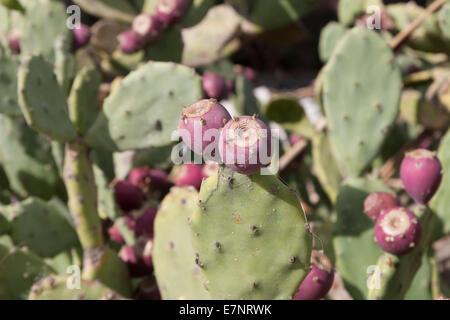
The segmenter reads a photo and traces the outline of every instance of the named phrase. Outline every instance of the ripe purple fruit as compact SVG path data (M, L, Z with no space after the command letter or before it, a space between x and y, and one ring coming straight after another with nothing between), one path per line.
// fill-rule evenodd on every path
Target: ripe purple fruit
M156 16L149 14L141 14L134 18L132 25L132 29L137 33L142 36L145 43L148 44L157 40L161 36L162 32L162 24L160 20Z
M139 34L132 30L128 30L123 32L118 36L119 46L121 51L126 54L130 54L135 53L142 49L144 45L144 41L143 37Z
M389 209L380 215L377 220L375 226L375 239L379 246L385 251L393 254L400 255L407 253L410 251L419 243L421 235L421 227L419 219L410 211L403 207L396 207Z
M328 258L324 254L317 250L313 250L311 254L311 270L307 276L305 277L293 299L296 300L318 300L324 298L330 289L333 283L334 279L334 269L331 263Z
M219 143L219 152L222 162L228 167L242 174L255 174L262 168L270 165L272 153L271 139L271 135L270 131L265 124L254 116L242 116L235 118L227 123L220 134Z
M440 162L436 155L436 153L425 149L419 149L406 153L401 165L400 172L400 177L407 192L418 204L426 204L433 196L437 190L441 182L442 176L442 167Z
M390 193L386 192L373 192L365 199L364 204L364 212L367 216L373 220L376 220L380 214L382 214L386 210L391 208L401 206L398 200L395 196Z
M222 75L214 73L209 72L205 72L202 78L203 89L207 97L215 99L220 100L227 98L228 94L228 87L226 79Z
M154 233L154 221L156 217L157 212L157 208L153 207L147 207L137 219L135 228L136 234L140 236L144 235L148 237L152 238Z
M138 209L141 207L144 200L144 196L140 188L135 186L128 181L117 181L114 186L115 199L118 205L122 210L127 211Z
M127 180L132 184L140 188L145 192L148 192L150 187L151 180L150 173L150 169L147 167L137 167L139 168L134 168L129 174Z
M190 6L190 0L159 0L158 4L156 8L156 14L157 18L161 21L167 26L171 26L180 21L184 16L188 10Z
M78 25L80 26L74 28L73 30L73 34L74 48L76 49L81 48L85 46L89 43L91 36L91 32L89 27L83 24Z
M187 107L183 108L179 123L178 130L180 135L187 146L197 154L202 154L206 147L213 143L210 153L213 153L219 136L220 134L219 129L223 127L231 118L231 116L225 108L214 99L205 99L194 103Z
M20 39L20 35L18 31L16 30L12 30L8 35L9 46L13 53L18 54L21 52Z
M182 165L174 167L171 173L170 177L173 183L177 186L193 186L199 190L202 182L202 166L194 164L182 164Z
M136 240L135 246L125 245L120 249L119 253L119 257L126 263L131 276L134 278L146 276L152 274L153 267L152 260L153 240L145 237L141 237Z

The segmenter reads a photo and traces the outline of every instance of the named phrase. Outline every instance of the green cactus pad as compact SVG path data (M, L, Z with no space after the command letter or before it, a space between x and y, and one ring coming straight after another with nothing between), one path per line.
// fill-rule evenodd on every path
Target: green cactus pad
M307 230L305 218L298 199L294 193L274 176L253 175L247 176L235 173L228 169L221 168L219 172L203 182L199 196L199 202L191 221L194 249L196 253L196 264L201 267L205 285L213 299L291 299L309 270L312 237Z
M450 39L450 5L448 2L440 11L438 17L440 29L447 38L448 39Z
M66 142L75 140L77 136L76 129L70 121L67 108L66 98L63 90L58 83L51 64L46 61L40 56L33 56L24 63L19 69L18 79L19 95L19 102L21 109L28 124L33 128L43 134L57 141Z
M10 228L10 225L6 218L1 213L0 215L0 235L2 235L9 232Z
M13 299L26 299L30 290L30 289L35 281L49 275L53 270L42 260L34 254L24 249L13 247L8 247L0 243L0 299L4 300Z
M82 9L88 13L98 17L112 20L116 20L128 23L132 22L134 17L138 12L128 1L118 0L98 0L94 1L90 0L74 0L73 2L80 6Z
M430 206L437 216L442 229L440 234L448 234L450 231L450 213L449 209L450 205L449 203L450 199L449 197L450 191L450 132L449 130L441 141L437 155L442 165L443 171L443 175L442 179L441 184L437 192L434 196L431 201Z
M330 131L330 137L337 161L345 175L358 176L367 166L377 154L385 139L397 115L401 92L401 73L394 59L393 53L384 40L373 31L364 28L356 27L346 34L339 44L325 69L323 76L323 101Z
M163 299L168 300L188 299L199 300L210 299L211 297L204 287L201 277L201 270L195 263L195 252L192 246L192 236L189 224L195 209L198 199L198 192L193 188L182 188L174 187L164 199L160 206L155 222L155 234L153 255L152 257L159 289Z
M54 162L51 155L50 146L49 142L29 128L21 118L13 119L0 115L0 163L2 164L8 179L11 189L21 197L26 197L32 195L47 199L51 198L56 192L61 182Z
M74 81L68 101L69 105L69 115L72 122L80 133L85 134L93 123L98 113L98 101L99 87L101 83L101 75L94 69L83 68L77 75Z
M377 191L391 192L382 182L375 180L374 181L362 179L350 179L341 188L336 202L337 218L334 233L334 244L336 259L336 266L344 281L347 290L354 299L367 299L367 293L368 267L376 265L379 257L383 252L374 241L374 224L363 212L365 198L371 193Z
M180 113L183 107L202 98L202 90L200 78L196 75L194 70L184 66L172 63L156 62L149 62L124 78L118 87L106 100L102 110L87 135L87 140L90 146L116 151L146 148L150 146L162 146L170 144L172 133L177 129Z
M32 251L42 257L52 257L61 252L77 244L77 237L75 231L64 216L61 215L56 207L37 198L30 198L20 203L11 205L10 207L11 221L11 237L15 245L20 246L26 246Z
M59 35L55 42L55 57L54 70L59 84L63 89L68 96L73 79L75 75L76 65L75 57L70 51L72 50L73 42L72 37L67 37L63 35Z
M312 150L313 160L313 164L316 175L332 203L335 203L338 194L342 179L339 169L333 158L330 148L329 140L327 135L324 134L316 136L313 140L313 146Z
M20 108L18 104L17 89L17 71L19 67L19 59L16 57L2 53L0 44L0 63L1 67L0 72L0 113L10 116L20 116L21 114Z
M98 281L93 281L81 279L79 284L79 288L76 287L77 284L75 280L68 277L53 274L37 282L32 287L28 299L31 300L123 300L124 298ZM69 288L69 286L74 286L73 288Z
M336 22L330 22L322 29L319 42L319 50L320 58L324 63L330 59L335 48L338 43L346 33L347 29L344 25Z
M59 35L64 35L70 42L72 38L72 30L69 29L66 24L68 17L64 4L58 1L48 0L37 0L33 1L28 1L26 9L25 17L21 26L21 52L22 56L26 56L30 54L41 54L50 61L54 61L54 44Z

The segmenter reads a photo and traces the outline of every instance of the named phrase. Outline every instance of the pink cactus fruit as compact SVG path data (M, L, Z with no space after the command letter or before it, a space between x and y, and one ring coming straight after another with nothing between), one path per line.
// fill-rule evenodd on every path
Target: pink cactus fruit
M121 210L125 211L129 211L137 209L141 207L144 200L144 195L140 188L135 186L128 181L123 180L115 183L114 188L115 200Z
M89 27L83 24L80 24L74 28L73 31L73 41L75 49L81 48L85 46L89 43L91 36L91 31Z
M233 119L226 124L221 133L219 141L219 152L222 162L228 167L237 172L248 175L257 173L261 168L266 167L271 163L272 150L271 139L271 132L265 124L254 116L241 116Z
M177 186L193 186L199 190L202 182L202 171L203 167L201 165L191 164L182 164L182 165L174 167L170 175L172 182Z
M205 179L209 178L209 177L217 172L219 168L219 164L216 162L212 161L208 161L207 163L203 165L202 172L202 178Z
M118 39L119 43L119 47L122 52L126 54L132 54L137 52L144 48L144 43L145 43L144 39L141 35L136 32L132 30L127 30L118 35Z
M153 15L144 13L135 17L132 24L132 28L134 32L138 33L142 37L144 42L147 44L151 43L159 39L162 34L162 22L158 19L156 15Z
M390 193L386 192L373 192L365 199L364 204L364 212L371 220L376 220L380 214L382 214L386 210L391 208L400 206L400 202L395 196Z
M203 75L202 80L203 89L207 97L210 98L216 99L219 101L228 97L228 87L226 79L222 75L206 71Z
M159 0L156 9L156 15L160 21L161 21L167 26L171 26L179 22L184 16L188 10L190 6L190 0Z
M393 254L400 255L405 254L412 250L419 243L421 235L421 227L419 219L410 211L403 207L395 207L387 210L379 216L376 222L374 231L377 244L385 251Z
M293 299L296 300L318 300L324 298L330 289L333 283L334 279L334 269L331 263L324 253L316 250L312 250L311 257L311 270L305 278L301 284L298 290Z
M20 38L20 34L15 28L8 33L8 38L10 49L11 49L13 53L18 54L21 52Z
M108 230L108 232L110 239L116 242L121 244L125 244L125 241L116 224L113 224ZM135 222L133 218L127 215L123 216L130 230L135 231L136 227Z
M131 276L131 277L135 278L144 276L151 275L153 270L152 258L153 240L145 237L141 237L136 240L135 246L127 245L123 245L119 252L119 257L126 263Z
M417 149L406 154L402 162L400 170L400 177L407 192L418 204L427 204L439 187L442 179L442 167L440 162L436 155L436 153L425 149Z
M136 225L135 230L137 235L141 236L144 235L148 237L152 238L154 233L154 221L156 217L157 212L157 208L153 207L150 206L145 209L137 219L136 221Z
M212 154L211 156L214 157L217 141L220 134L219 129L223 128L226 123L231 119L231 115L227 111L224 106L219 103L214 99L204 99L190 105L190 106L183 108L183 110L179 122L178 131L184 142L188 147L196 153L201 155L205 151Z

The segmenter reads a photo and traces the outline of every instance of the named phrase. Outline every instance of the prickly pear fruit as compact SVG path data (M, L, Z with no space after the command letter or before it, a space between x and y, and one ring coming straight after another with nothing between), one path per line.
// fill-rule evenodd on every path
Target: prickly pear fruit
M183 109L179 122L178 131L184 142L187 146L197 154L201 154L206 151L213 153L215 148L205 150L211 143L213 148L216 146L219 135L219 129L223 127L232 117L224 107L214 99L205 99L194 103Z
M205 72L202 78L203 89L208 98L218 99L219 101L228 97L228 88L226 80L222 75L214 73L209 72Z
M9 32L8 37L9 45L13 53L18 54L21 52L20 41L20 35L18 31L17 30L13 30Z
M220 134L219 143L219 152L222 162L228 167L237 172L247 175L257 173L260 169L269 165L271 161L272 150L271 141L271 133L267 126L260 120L253 116L242 116L235 118L227 123Z
M172 173L171 171L170 177L171 181L177 186L192 186L198 189L200 188L202 181L202 166L194 164L183 164L173 168Z
M160 0L156 8L156 14L157 18L161 21L167 26L171 26L180 21L181 19L186 13L189 8L190 4L190 0Z
M79 24L79 26L75 27L73 30L73 34L74 48L76 49L81 48L85 46L89 43L91 36L91 32L89 27L83 24Z
M297 142L305 140L305 138L299 134L294 132L293 132L289 135L288 139L291 146L294 146Z
M139 167L132 170L131 170L129 174L127 179L130 183L146 192L149 190L151 181L150 174L150 169L147 167Z
M153 244L153 240L148 238L139 238L134 246L125 245L121 248L119 252L119 256L127 265L131 277L140 277L152 274L153 267L151 255Z
M162 24L160 20L154 15L148 14L143 13L134 18L132 25L132 29L137 33L142 36L146 44L148 44L156 40L161 36L162 32Z
M426 204L433 196L439 187L442 177L442 167L440 162L436 155L436 153L425 149L417 149L406 154L402 162L400 170L400 177L407 192L418 204Z
M108 230L108 232L110 239L116 242L121 244L125 244L125 241L116 224L113 224ZM135 231L136 227L136 224L134 220L130 216L124 215L123 217L125 220L130 230Z
M377 220L375 226L375 239L378 245L385 251L392 254L401 255L409 252L419 243L421 235L421 227L419 219L410 211L403 207L395 207L390 209L389 209L380 215Z
M311 254L311 270L300 285L299 289L295 295L293 300L318 300L324 298L330 289L333 283L334 279L334 269L331 263L324 253L316 250L313 250Z
M386 192L373 192L365 199L364 204L364 212L367 216L373 220L376 220L379 216L381 214L386 210L391 208L400 206L399 200L395 196L390 193Z
M247 81L251 82L255 82L257 77L257 74L255 70L249 67L247 67L239 65L235 65L234 67L234 71L238 74L240 74L244 76Z
M144 235L148 237L153 237L153 233L154 221L156 217L157 212L157 208L153 207L147 207L137 219L136 222L136 226L135 230L136 232L139 236Z
M150 169L149 172L150 182L152 191L153 190L157 190L163 192L167 192L171 185L168 175L165 171L158 169Z
M135 186L128 181L122 180L124 181L118 181L114 186L114 192L116 201L118 205L122 210L127 211L138 209L141 207L144 199L144 196L140 188Z
M202 178L205 179L209 178L209 177L217 172L219 168L219 164L216 162L212 161L208 161L204 166L203 164L202 173Z
M135 53L142 49L144 44L144 40L142 36L134 31L132 30L128 30L119 34L118 39L119 43L119 47L122 52L126 54L130 54Z

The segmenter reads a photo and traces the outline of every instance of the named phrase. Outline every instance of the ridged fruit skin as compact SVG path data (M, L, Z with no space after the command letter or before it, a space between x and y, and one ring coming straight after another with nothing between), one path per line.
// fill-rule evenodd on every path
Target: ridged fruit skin
M223 128L226 123L231 119L231 116L224 106L219 103L214 99L203 99L183 109L179 120L178 131L184 142L190 149L196 153L201 155L207 146L214 143L213 148L217 145L216 141L220 134L219 129ZM213 134L208 138L208 133Z
M380 215L376 221L374 232L375 234L375 240L382 250L391 254L400 255L407 253L416 247L420 240L421 236L421 225L419 219L410 211L406 208L402 207L395 207L390 209L389 209Z
M222 75L214 73L209 72L205 72L202 78L203 89L207 97L210 98L216 99L219 101L228 97L228 87L226 79Z
M188 10L190 6L190 0L160 0L156 8L156 15L158 19L164 23L168 27L173 25L180 21L184 16Z
M14 30L12 30L8 35L9 46L13 53L18 54L21 52L20 37L18 31Z
M142 36L145 43L148 44L153 42L160 38L162 31L163 27L162 22L158 19L156 15L147 14L143 13L135 17L132 24L132 30Z
M241 116L235 118L227 123L220 134L219 143L219 153L222 161L226 166L239 173L248 175L258 173L260 169L269 165L272 153L271 136L270 129L260 120L253 116ZM251 139L249 142L247 138Z
M153 207L149 206L151 207L147 207L137 219L136 221L136 225L135 230L137 235L141 236L143 235L148 237L153 238L154 232L154 221L156 217L157 213L157 208Z
M434 152L424 149L417 149L406 154L402 162L400 170L400 177L407 192L417 203L422 204L428 203L438 189L442 179L442 165Z
M121 244L125 244L125 241L119 230L115 224L108 229L108 233L109 237L111 240ZM136 224L133 218L127 215L122 216L124 217L128 226L130 230L135 231L136 228Z
M296 300L319 300L325 297L332 285L334 280L334 269L329 260L324 254L318 251L313 250L311 256L311 270L300 285L299 289L295 295L293 299Z
M376 220L380 214L382 214L386 210L391 208L400 206L400 202L395 196L390 193L386 192L373 192L365 199L364 204L364 212L371 220Z
M145 41L144 43L144 38L139 34L132 30L127 30L118 35L119 46L121 51L126 54L132 54L137 52L143 48Z
M183 164L173 168L170 178L175 185L180 187L183 186L192 186L199 190L202 182L202 172L203 166L194 164Z
M83 24L78 25L80 26L74 28L73 31L73 37L74 45L75 49L81 48L85 46L89 43L91 36L91 32L89 27Z
M144 200L144 196L140 188L135 186L128 181L123 180L115 183L114 188L115 200L119 207L124 211L129 211L137 209L141 207Z

